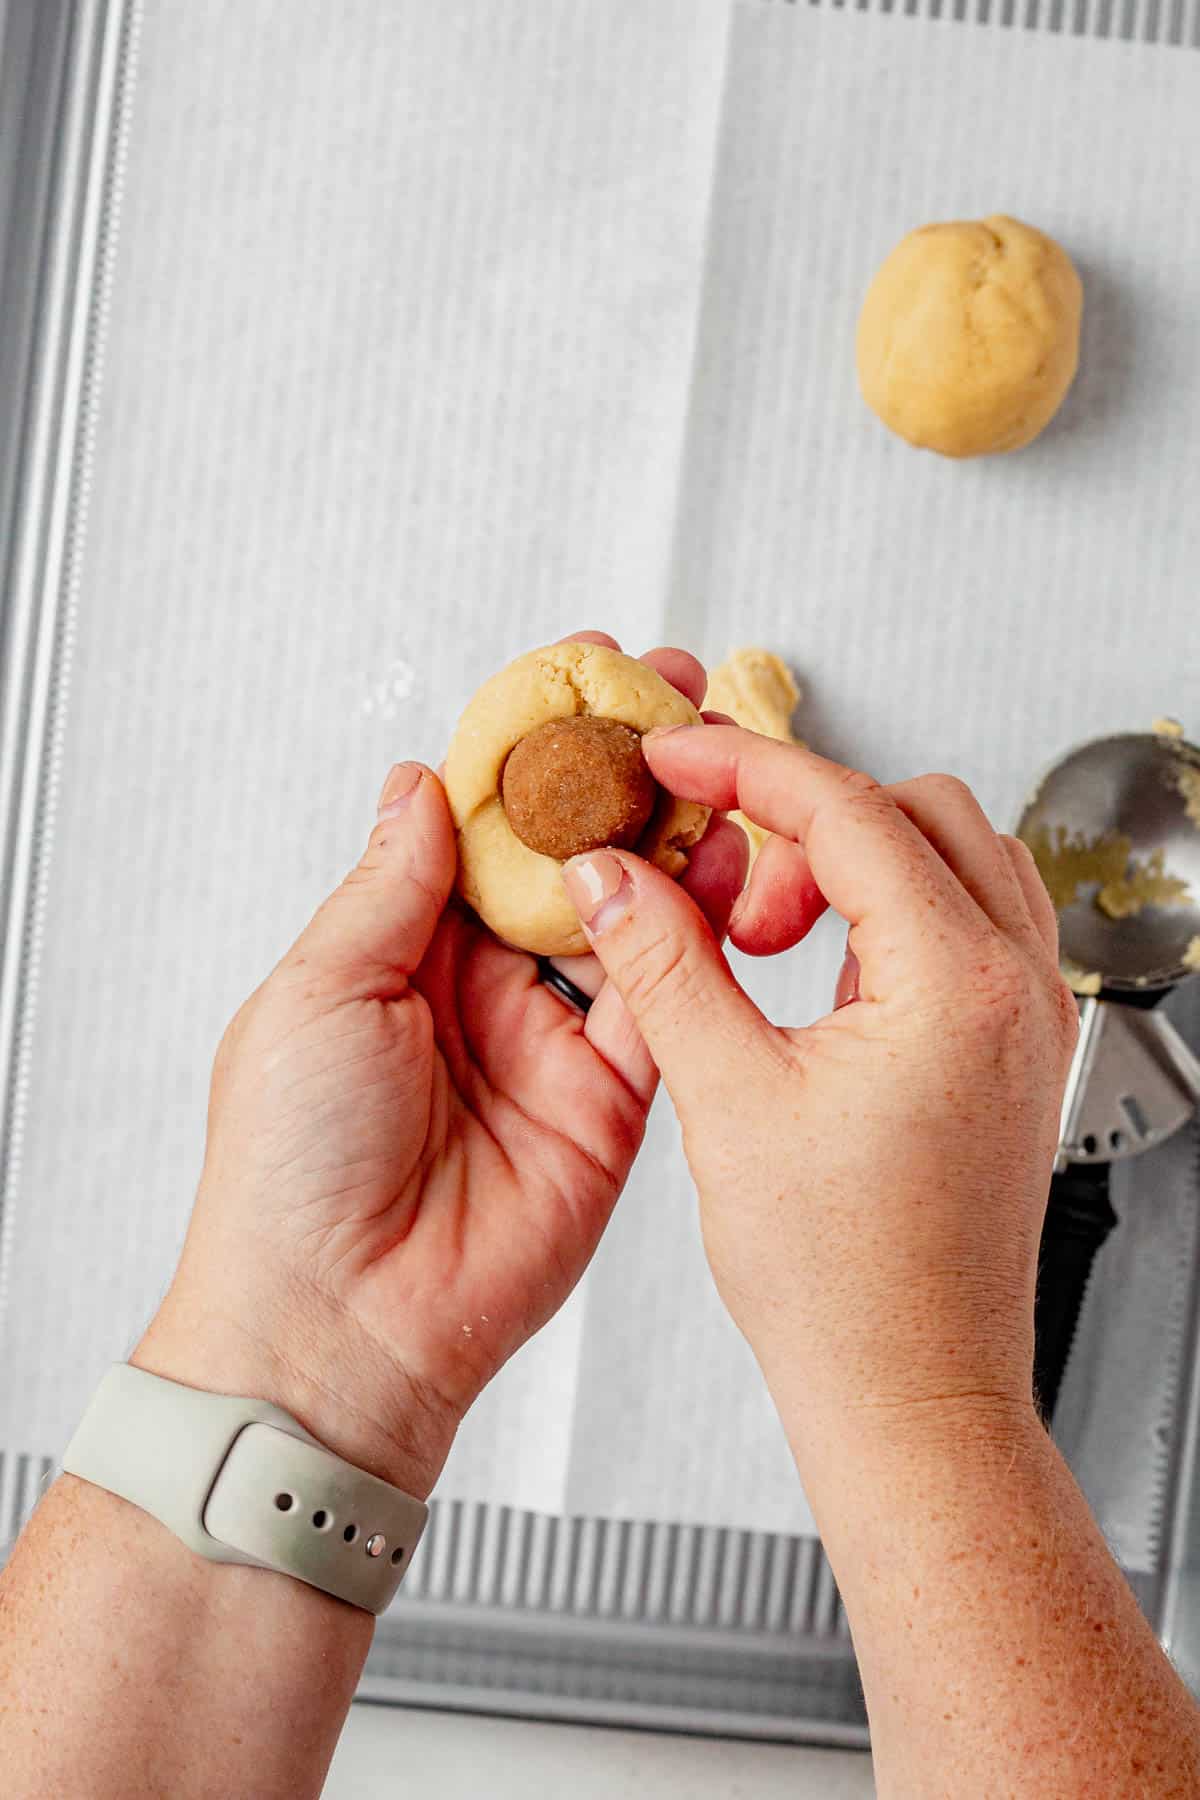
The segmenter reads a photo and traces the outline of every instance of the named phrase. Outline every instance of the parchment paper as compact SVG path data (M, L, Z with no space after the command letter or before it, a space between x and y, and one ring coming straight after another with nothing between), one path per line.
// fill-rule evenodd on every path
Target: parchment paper
M970 779L997 821L1010 822L1033 773L1075 739L1173 713L1200 730L1195 471L1200 465L1200 111L1196 62L1184 52L753 0L499 0L149 3L70 680L27 1108L0 1310L0 1445L58 1452L105 1363L127 1350L171 1272L198 1172L208 1065L224 1022L358 852L380 777L396 756L438 757L460 706L482 678L521 649L590 622L637 648L674 639L716 659L733 643L761 642L787 656L805 684L804 737L887 778L945 766ZM559 1320L511 1364L466 1424L440 1491L536 1508L804 1531L812 1527L765 1391L709 1284L672 1114L659 1105L636 1174L589 1276ZM856 396L852 333L863 286L895 238L915 223L1000 209L1027 216L1067 244L1086 281L1082 372L1060 418L1035 447L1013 458L950 465L891 440ZM842 942L835 921L791 959L741 970L772 1015L802 1022L826 1007Z

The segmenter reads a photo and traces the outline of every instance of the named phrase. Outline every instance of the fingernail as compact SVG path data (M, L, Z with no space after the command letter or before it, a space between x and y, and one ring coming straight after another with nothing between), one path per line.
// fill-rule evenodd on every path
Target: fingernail
M632 895L632 888L621 862L605 850L573 858L564 868L563 878L567 893L589 935L597 937L627 911Z
M409 762L395 765L385 780L378 804L378 817L382 819L396 816L404 809L419 784L423 771L419 764Z
M653 739L660 739L670 734L684 730L695 729L691 725L684 723L677 723L663 726L657 726L643 734L643 741Z

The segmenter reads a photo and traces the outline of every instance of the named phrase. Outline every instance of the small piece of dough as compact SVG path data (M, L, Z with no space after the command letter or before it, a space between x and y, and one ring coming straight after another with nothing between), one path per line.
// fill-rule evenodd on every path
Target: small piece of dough
M856 332L858 372L863 397L887 427L910 443L955 459L1004 452L1027 446L1050 423L1076 372L1082 308L1082 283L1067 253L1047 235L1013 218L999 215L983 220L928 225L906 235L881 265L866 295Z
M1097 997L1102 991L1102 977L1098 971L1085 971L1065 958L1061 960L1061 972L1069 987L1080 997Z
M551 720L587 713L624 723L643 733L657 726L700 723L700 714L690 701L647 665L601 645L568 641L526 654L487 681L469 702L451 742L445 765L445 787L458 834L460 894L497 935L513 946L541 955L571 955L586 952L587 942L561 880L562 863L529 848L514 834L499 794L503 769L511 750L527 734ZM711 809L660 791L648 827L636 846L637 853L675 877L687 867L687 850L703 836Z
M791 720L802 694L786 664L772 652L755 646L732 650L724 662L711 672L704 708L727 713L740 726L781 741L800 743L791 728ZM749 841L751 866L770 833L739 811L729 815L744 830Z

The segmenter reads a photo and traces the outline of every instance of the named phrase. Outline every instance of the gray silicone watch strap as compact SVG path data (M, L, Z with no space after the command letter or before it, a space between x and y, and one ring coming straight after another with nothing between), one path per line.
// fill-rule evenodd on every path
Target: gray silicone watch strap
M382 1612L394 1595L425 1525L428 1510L421 1502L325 1450L286 1412L264 1401L217 1395L189 1388L120 1363L106 1373L64 1456L63 1469L129 1500L167 1525L186 1545L209 1560L249 1564L283 1572L374 1613Z

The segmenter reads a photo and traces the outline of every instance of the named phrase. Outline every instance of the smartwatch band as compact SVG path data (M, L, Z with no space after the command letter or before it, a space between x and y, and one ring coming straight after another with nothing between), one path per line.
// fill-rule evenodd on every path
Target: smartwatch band
M66 1452L64 1470L120 1496L160 1520L193 1551L211 1561L246 1564L285 1573L374 1614L381 1613L394 1597L427 1520L425 1504L326 1450L287 1413L268 1402L195 1390L124 1363L106 1373Z

